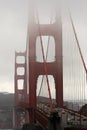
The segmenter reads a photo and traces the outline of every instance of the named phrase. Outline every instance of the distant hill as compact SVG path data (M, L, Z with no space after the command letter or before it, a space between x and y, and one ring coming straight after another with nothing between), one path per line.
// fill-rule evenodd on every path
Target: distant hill
M11 108L9 107L13 108L14 104L14 94L10 93L0 93L0 109L3 108ZM44 97L40 97L38 98L37 96L37 100L40 102L41 101L42 102L49 103L49 99Z
M0 93L0 109L5 108L13 108L14 104L14 94L8 93Z
M0 93L0 109L2 109L6 108L7 109L12 108L13 110L14 104L14 94L10 93ZM64 105L64 106L69 107L67 108L72 109L72 106L73 108L73 110L77 110L78 112L78 105L77 104L79 103L72 104L74 103L68 101L67 103L65 100ZM43 97L39 96L41 97L37 97L37 102L40 103L40 102L49 104L49 98ZM87 115L87 104L80 109L81 113L83 113ZM55 99L54 98L52 101L55 105L56 103ZM71 105L73 104L73 106Z

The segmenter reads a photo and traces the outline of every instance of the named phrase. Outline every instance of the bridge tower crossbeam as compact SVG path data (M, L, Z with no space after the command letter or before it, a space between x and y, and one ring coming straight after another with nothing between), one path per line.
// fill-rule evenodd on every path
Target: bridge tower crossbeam
M46 75L44 68L44 62L41 63L36 61L36 43L37 37L48 36L52 36L54 38L55 44L55 61L53 62L46 62L47 74L48 75L52 75L54 77L56 93L56 101L57 105L62 107L63 105L63 77L62 58L63 58L62 53L62 29L61 18L56 13L56 18L54 23L52 24L42 24L36 23L34 17L33 18L31 14L30 16L31 16L29 20L29 29L28 36L29 34L29 39L27 44L29 44L27 49L29 50L29 68L29 106L31 106L31 108L35 108L36 106L36 94L37 84L37 80L40 74L41 75ZM29 114L30 114L30 122L32 123L34 122L34 118L32 110Z

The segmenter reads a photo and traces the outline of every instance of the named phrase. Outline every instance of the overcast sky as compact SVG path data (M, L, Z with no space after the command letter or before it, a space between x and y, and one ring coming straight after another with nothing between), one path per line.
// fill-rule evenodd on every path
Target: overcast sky
M0 0L0 91L4 91L13 92L14 90L13 86L14 80L13 82L14 76L14 54L15 50L22 51L26 50L25 49L27 33L28 15L28 0Z
M30 3L29 0L0 0L0 92L4 91L9 92L14 92L14 54L15 50L19 51L23 51L25 50L27 34L28 20L28 15L29 7ZM72 16L76 29L78 37L81 46L82 52L87 66L87 0L67 0L71 10ZM43 4L46 6L45 2L47 2L49 5L50 1L48 0L37 0L40 2L39 5L42 3L43 6ZM44 10L43 11L43 15L41 16L45 16ZM55 0L56 3L58 3L58 0ZM63 3L63 6L65 6L64 4L67 2Z

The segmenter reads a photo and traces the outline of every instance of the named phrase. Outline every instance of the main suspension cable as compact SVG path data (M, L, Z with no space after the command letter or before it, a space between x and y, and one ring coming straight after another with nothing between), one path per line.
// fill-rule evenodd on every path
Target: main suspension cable
M36 11L37 13L37 17L38 25L39 29L38 27L39 30L40 40L42 53L44 66L44 70L46 75L46 79L47 83L49 96L50 102L51 111L53 111L52 99L51 95L49 82L48 77L47 68L46 61L44 53L43 43L41 35L40 26L39 18L38 13L38 11Z
M48 52L50 40L50 36L48 36L47 48L46 53L46 62L47 60ZM44 78L44 74L41 81L40 90L39 88L38 98L40 95L43 84Z
M50 40L50 36L48 36L47 46L46 55L46 60L47 62L48 54L49 46ZM38 98L40 95L41 91L44 79L44 74L41 81L40 90L39 88ZM51 15L50 25L52 22L52 17Z

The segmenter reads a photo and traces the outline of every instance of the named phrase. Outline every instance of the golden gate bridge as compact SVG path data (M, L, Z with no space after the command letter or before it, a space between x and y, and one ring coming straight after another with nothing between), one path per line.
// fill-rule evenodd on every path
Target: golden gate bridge
M41 24L40 21L39 14L37 9L32 8L30 10L28 30L27 36L26 51L24 52L15 52L15 82L14 80L15 88L15 98L14 121L14 129L22 128L24 124L39 124L43 130L63 130L61 129L68 130L82 130L87 129L87 116L80 112L80 104L85 106L86 97L85 99L86 91L86 79L87 71L83 56L81 50L79 41L77 35L75 26L72 17L70 13L67 15L68 19L67 23L63 23L59 10L55 10L55 17L53 20L51 17L49 24ZM71 107L69 107L68 101L72 103ZM76 103L77 109L74 108Z

